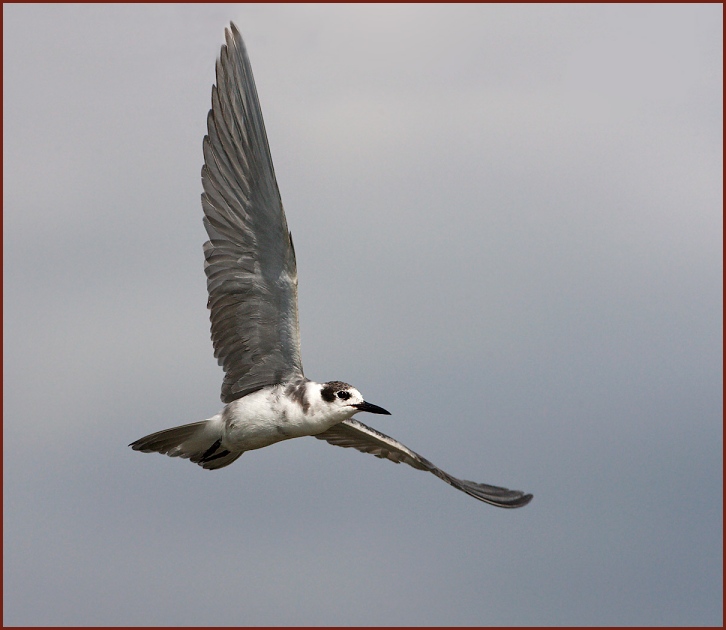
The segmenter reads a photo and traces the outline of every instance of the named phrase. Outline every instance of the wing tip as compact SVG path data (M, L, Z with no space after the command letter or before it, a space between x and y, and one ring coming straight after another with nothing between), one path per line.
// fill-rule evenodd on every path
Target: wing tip
M244 55L246 51L243 38L240 31L234 22L230 21L229 27L225 28L225 40L228 48L234 47L238 47Z
M533 494L530 493L526 494L521 493L521 491L515 491L522 495L517 498L513 498L513 500L505 502L497 503L498 506L506 508L518 508L523 507L530 503L533 498Z

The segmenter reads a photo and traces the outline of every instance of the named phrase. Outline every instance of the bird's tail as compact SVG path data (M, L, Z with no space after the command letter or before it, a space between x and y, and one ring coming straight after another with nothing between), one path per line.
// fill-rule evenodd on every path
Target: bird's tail
M222 438L223 420L219 414L209 419L164 430L142 437L129 445L135 450L147 453L156 452L173 457L187 458L206 469L216 469L224 467L232 463L241 455L243 451L231 452L222 446Z

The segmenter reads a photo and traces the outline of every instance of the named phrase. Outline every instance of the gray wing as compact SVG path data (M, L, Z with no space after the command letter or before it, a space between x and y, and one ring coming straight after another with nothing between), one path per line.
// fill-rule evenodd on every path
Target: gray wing
M297 301L297 276L295 255L275 176L262 116L249 60L240 33L232 23L225 31L226 41L216 65L217 84L212 89L212 106L207 119L208 133L203 142L205 164L202 169L204 224L210 240L204 244L204 248L212 337L215 355L225 372L221 396L223 402L227 403L259 389L303 374L300 353Z
M314 437L342 447L351 447L363 452L398 463L404 462L417 469L431 472L445 482L477 499L499 507L512 508L522 507L531 501L532 495L523 492L454 478L427 460L394 439L354 419L348 419L319 434Z

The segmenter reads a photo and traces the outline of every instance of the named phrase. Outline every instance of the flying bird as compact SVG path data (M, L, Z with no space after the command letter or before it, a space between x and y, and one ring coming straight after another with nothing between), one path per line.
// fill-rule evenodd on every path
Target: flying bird
M231 22L216 67L216 85L212 87L212 106L207 119L208 133L203 140L202 195L203 220L209 239L203 246L214 354L225 373L221 394L224 409L212 418L152 433L129 444L134 450L187 458L206 469L217 469L230 465L246 451L262 448L283 440L309 435L334 445L351 448L429 472L476 499L507 509L525 506L533 495L455 478L394 439L351 417L360 412L391 415L384 409L366 401L356 388L342 381L318 383L303 376L298 323L296 258L277 184L250 63L241 35Z

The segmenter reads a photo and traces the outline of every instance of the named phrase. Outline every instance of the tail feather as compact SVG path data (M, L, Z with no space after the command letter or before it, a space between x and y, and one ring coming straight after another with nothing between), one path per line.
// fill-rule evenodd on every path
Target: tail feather
M218 469L233 463L244 451L231 452L223 447L221 442L223 426L221 416L217 415L210 419L180 426L153 433L139 439L129 445L132 449L146 453L156 452L173 457L187 458L206 469Z

